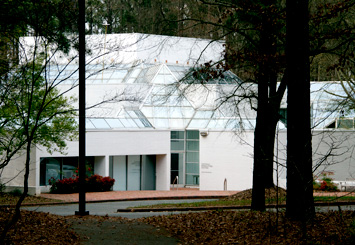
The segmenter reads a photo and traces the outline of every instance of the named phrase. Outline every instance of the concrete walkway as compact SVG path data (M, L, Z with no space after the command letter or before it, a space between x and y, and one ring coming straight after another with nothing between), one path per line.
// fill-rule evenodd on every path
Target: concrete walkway
M229 196L237 193L240 191L201 191L197 189L189 189L186 188L182 189L175 189L168 191L121 191L99 192L90 192L86 193L86 202L93 202L120 201L147 200L152 200L175 199L199 199L220 198ZM46 198L54 199L62 201L69 203L75 203L79 201L79 193L67 194L50 194L44 193L39 196Z

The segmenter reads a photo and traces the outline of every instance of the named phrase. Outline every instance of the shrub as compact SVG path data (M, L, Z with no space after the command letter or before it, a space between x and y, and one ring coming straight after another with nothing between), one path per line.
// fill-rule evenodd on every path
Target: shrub
M79 191L79 177L74 176L71 178L67 178L60 180L56 180L53 178L52 177L49 181L50 186L51 184L50 192L52 193L63 194L74 193Z
M338 187L333 183L332 178L328 177L327 174L323 174L323 176L321 180L319 181L314 181L313 184L313 188L314 190L325 191L338 191Z
M51 186L50 191L52 193L63 194L74 193L79 192L79 177L77 176L73 176L72 178L68 178L60 180L56 180L52 178L48 181ZM86 191L89 192L95 192L110 191L115 181L115 180L109 177L103 177L99 175L95 174L85 179L86 183Z

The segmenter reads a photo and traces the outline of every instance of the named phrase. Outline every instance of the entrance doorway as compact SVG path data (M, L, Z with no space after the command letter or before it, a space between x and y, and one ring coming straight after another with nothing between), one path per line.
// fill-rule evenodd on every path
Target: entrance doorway
M112 173L112 177L115 179L115 183L112 189L116 191L137 190L155 190L156 188L155 168L156 164L156 159L155 155L131 155L127 156L116 156L110 157L110 172Z
M184 153L171 153L171 183L169 184L176 184L183 185L184 181L184 168Z

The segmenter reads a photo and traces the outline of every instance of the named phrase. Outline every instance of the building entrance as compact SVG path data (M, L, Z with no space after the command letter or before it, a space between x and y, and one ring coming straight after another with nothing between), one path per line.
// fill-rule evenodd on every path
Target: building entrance
M115 183L112 189L116 191L137 190L156 190L155 169L156 159L155 155L130 155L128 156L114 156L110 157L110 175L115 179Z

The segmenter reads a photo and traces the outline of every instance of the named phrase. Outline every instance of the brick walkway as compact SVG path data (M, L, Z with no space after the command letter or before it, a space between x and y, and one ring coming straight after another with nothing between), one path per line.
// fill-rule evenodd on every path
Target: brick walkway
M224 197L238 193L238 191L202 191L194 189L181 189L177 190L176 189L168 191L121 191L99 192L92 192L86 193L86 202L112 201L136 200L169 199L176 199L209 198L217 198ZM51 194L43 193L39 196L47 198L59 200L67 202L78 202L79 198L78 193L70 194Z
M238 193L240 191L201 191L197 189L188 189L187 188L183 189L166 191L121 191L99 192L92 192L86 193L86 201L89 202L117 201L134 200L143 200L166 199L182 199L205 198L219 198L224 197ZM59 200L67 202L79 202L79 197L78 193L70 194L50 194L44 193L40 196L46 198ZM315 192L313 196L343 196L348 195L355 196L355 193L343 192Z

